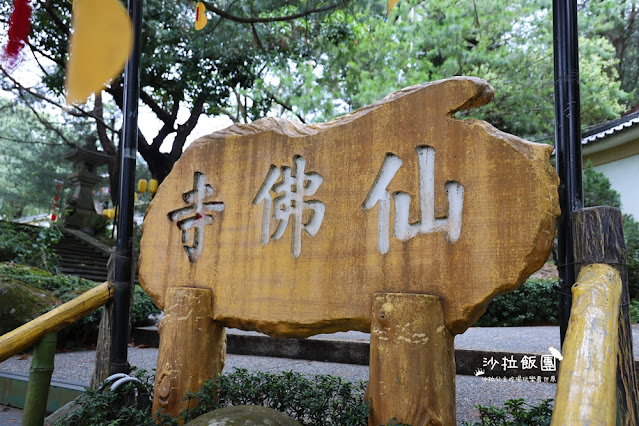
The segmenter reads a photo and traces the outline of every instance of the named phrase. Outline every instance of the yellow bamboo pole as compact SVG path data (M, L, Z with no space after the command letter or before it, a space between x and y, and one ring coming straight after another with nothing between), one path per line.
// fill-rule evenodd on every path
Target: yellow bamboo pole
M616 402L616 383L619 317L619 313L622 285L620 274L614 267L603 264L592 264L582 268L572 290L573 300L570 318L562 350L563 355L556 394L556 400L551 425L576 425L580 424L607 425L615 424L617 411Z
M113 293L110 282L104 282L74 299L7 333L0 337L0 362L34 345L51 332L57 331L92 312L112 299Z

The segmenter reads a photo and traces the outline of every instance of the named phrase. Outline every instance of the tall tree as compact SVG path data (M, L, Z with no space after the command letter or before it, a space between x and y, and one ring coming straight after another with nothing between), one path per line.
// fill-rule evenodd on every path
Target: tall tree
M453 0L401 0L386 20L386 2L357 0L289 0L204 2L212 19L200 33L193 29L195 9L192 1L147 0L145 9L142 45L141 98L162 124L156 133L139 133L138 148L155 178L162 181L180 155L191 132L202 115L224 115L236 122L247 122L265 115L286 115L302 121L324 121L369 103L406 85L459 75L476 75L489 81L496 89L496 100L475 113L503 130L536 140L552 133L553 96L551 0ZM26 87L5 71L3 84L24 102L41 111L35 101L64 110L70 117L90 123L104 151L115 155L109 170L113 189L117 187L117 152L123 97L122 78L115 79L103 93L81 107L62 106L63 79L72 5L67 0L34 0L33 32L28 47L44 74L40 85ZM605 26L607 13L614 9L618 16L633 17L635 2L625 1L618 8L613 0L582 0L580 20L594 28L601 24L601 30L582 30L581 44L583 123L587 126L619 115L627 108L630 97L622 82L631 68L627 61L629 48L611 42L624 22L615 18L614 25ZM12 0L0 0L1 16L8 16ZM66 123L50 123L50 128L62 134ZM626 30L635 35L634 24L626 23ZM631 46L636 37L632 34L625 45ZM69 142L78 143L70 132ZM184 119L178 112L189 111ZM167 153L159 147L171 146Z
M384 4L372 3L350 15L334 14L333 19L341 18L340 27L349 39L336 45L314 62L298 64L297 75L282 75L280 84L286 104L303 106L307 118L323 120L362 106L406 85L460 75L472 75L484 78L496 88L496 97L493 103L472 113L490 122L500 129L524 137L540 139L553 133L553 62L551 4L549 0L519 1L489 0L443 0L413 1L400 1L386 22ZM583 123L587 125L618 117L627 107L629 96L622 88L617 68L619 60L610 41L599 33L592 31L583 35L580 42ZM581 11L581 21L601 19L602 9ZM335 104L334 99L342 100L342 104Z
M42 213L50 213L54 202L53 195L57 180L62 180L69 171L71 163L64 161L62 157L64 153L69 151L68 145L61 141L57 134L38 122L32 111L19 104L2 100L0 104L0 218L5 219Z
M209 13L214 16L204 30L196 33L194 29L195 2L185 1L148 0L145 5L142 35L141 98L163 125L156 134L139 133L138 149L156 179L163 180L181 154L187 139L202 115L227 115L235 121L248 121L265 114L277 100L276 95L262 92L257 96L251 96L256 82L270 77L270 65L297 61L309 54L309 47L320 36L325 21L336 11L348 4L349 0L326 1L322 0L302 1L273 0L269 1L206 3ZM29 42L30 53L40 66L43 76L41 86L25 88L5 70L5 87L19 94L27 92L61 107L76 117L83 117L93 124L103 150L114 155L114 161L108 166L113 189L118 175L117 150L123 100L123 78L116 78L103 93L82 107L66 108L61 106L64 70L70 26L72 3L65 0L34 0L33 32ZM4 16L8 16L11 0L1 0L0 7ZM177 119L181 108L188 110L188 117L184 120ZM160 146L172 139L169 152L160 151Z

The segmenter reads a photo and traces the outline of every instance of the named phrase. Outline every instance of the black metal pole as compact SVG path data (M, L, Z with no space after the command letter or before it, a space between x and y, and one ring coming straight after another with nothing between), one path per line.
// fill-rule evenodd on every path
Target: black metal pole
M135 172L138 134L138 107L140 79L140 39L142 20L143 0L128 0L128 7L134 30L134 40L133 51L125 67L124 96L123 140L121 146L121 157L119 181L118 226L115 266L115 284L113 304L113 324L111 334L110 363L109 374L128 373L127 353L130 328L130 312L133 287L133 267L134 263L132 245L133 223L133 212L135 185Z
M561 343L563 344L572 305L571 288L575 281L574 256L572 237L572 227L570 218L572 211L583 208L582 160L581 155L580 108L578 50L577 0L553 0L554 67L555 79L555 146L557 171L560 179L559 198L561 213L558 225L558 267L560 292L559 296L560 310L559 314Z

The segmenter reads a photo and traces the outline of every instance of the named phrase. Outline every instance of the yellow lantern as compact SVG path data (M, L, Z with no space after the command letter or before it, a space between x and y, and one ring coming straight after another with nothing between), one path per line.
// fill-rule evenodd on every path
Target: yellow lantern
M158 181L154 179L151 179L148 183L148 191L153 194L157 191L158 187Z
M134 203L137 203L138 199L138 194L136 193L134 193Z
M138 182L138 187L137 185L138 191L138 192L143 193L147 190L147 181L144 179L140 179Z

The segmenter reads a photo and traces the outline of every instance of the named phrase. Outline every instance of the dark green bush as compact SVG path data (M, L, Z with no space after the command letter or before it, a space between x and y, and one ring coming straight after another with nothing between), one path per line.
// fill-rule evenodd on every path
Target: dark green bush
M489 327L512 326L556 325L558 320L558 298L555 288L558 282L554 279L528 279L519 289L512 293L501 295L493 300L486 311L475 324L475 326Z
M0 221L0 261L6 261L30 265L52 272L56 271L55 262L56 255L50 247L59 241L62 235L60 229L56 227L47 228L22 225L4 221Z
M139 379L140 383L127 383L115 391L87 389L85 393L80 396L78 402L79 408L68 417L56 422L56 426L126 425L137 426L153 426L157 424L151 416L151 407L153 391L153 377L148 375L145 370L138 370L134 369L131 375ZM178 422L169 418L165 418L160 424L177 426Z
M366 383L353 384L338 377L319 375L309 378L293 372L275 374L262 372L250 373L244 369L238 369L232 373L207 381L198 393L188 395L186 399L198 399L198 404L194 408L183 411L179 419L173 419L165 415L159 417L159 424L175 426L179 420L185 423L201 415L221 407L235 405L263 405L285 413L304 425L367 425L369 407L364 398ZM148 426L156 425L156 420L151 415L152 378L143 370L134 370L133 374L142 382L138 384L129 383L116 392L88 390L80 397L78 409L64 420L59 421L56 425L80 426L103 425L108 424ZM541 426L549 424L552 411L551 400L544 400L538 405L528 405L521 399L505 401L504 408L477 405L480 415L480 422L465 422L467 426L486 425L496 426L517 425ZM386 425L393 426L407 426L392 419Z
M545 426L550 424L552 414L551 399L544 400L538 405L530 405L525 403L523 399L512 399L505 402L504 408L499 408L492 406L476 406L480 413L480 422L469 422L463 423L468 426Z
M207 381L198 393L188 395L187 398L197 398L198 402L197 406L182 413L180 419L186 422L215 409L232 405L263 405L273 408L290 416L305 425L367 425L368 405L364 400L365 383L353 384L340 378L327 375L318 375L311 379L294 372L275 374L261 372L251 373L243 369L238 369L232 373ZM71 426L115 424L122 425L155 425L148 400L143 400L144 395L152 395L152 379L143 372L135 372L136 376L143 382L139 385L129 384L120 391L114 392L88 391L81 396L80 403L81 407L66 419L57 423ZM178 425L178 420L163 416L160 420L161 425ZM219 394L219 403L215 398Z
M356 385L337 377L326 375L317 375L311 379L294 372L286 372L275 374L262 372L250 373L244 369L239 369L228 375L221 375L216 379L207 381L199 392L188 396L188 398L196 398L199 402L198 406L182 414L186 421L205 413L224 406L245 405L263 405L277 410L288 415L304 425L367 425L368 405L364 398L366 386L362 381ZM219 400L215 399L219 394Z

